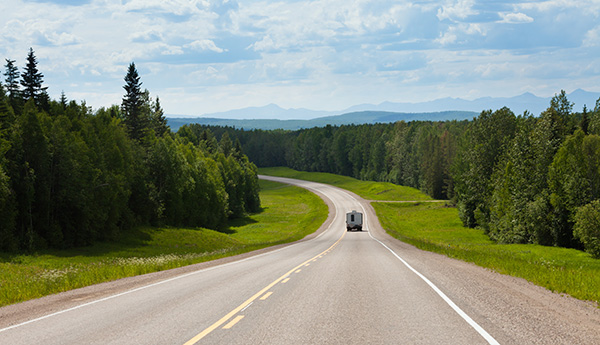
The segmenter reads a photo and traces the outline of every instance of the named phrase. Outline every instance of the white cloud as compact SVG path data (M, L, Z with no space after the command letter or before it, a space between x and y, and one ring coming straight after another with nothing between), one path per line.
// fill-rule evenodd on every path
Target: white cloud
M537 90L558 90L574 85L600 85L600 71L594 67L600 43L600 0L568 0L492 2L468 0L415 1L397 0L321 0L303 1L265 0L93 0L79 6L12 0L0 2L0 58L17 59L17 65L22 66L29 47L34 47L52 97L63 89L71 99L85 98L93 107L106 106L109 99L119 101L128 62L135 61L145 86L155 95L160 95L167 112L190 113L184 109L226 110L218 109L275 103L287 107L339 108L362 102L416 100L449 96L457 97L477 90L484 96L536 86Z
M583 46L586 47L600 47L600 26L598 26L586 32L583 42Z
M220 53L226 52L228 50L217 47L215 43L211 40L205 39L201 39L203 40L196 40L184 46L184 47L193 49L201 51L205 51L207 50L215 52Z
M534 21L534 19L525 14L521 13L501 13L503 12L499 13L499 14L502 19L498 22L501 23L519 24L522 23L530 23Z
M473 9L475 4L475 0L456 0L452 1L445 1L446 5L443 5L438 11L437 17L441 20L448 19L452 21L459 19L465 19L470 16L475 15L479 13L478 11Z

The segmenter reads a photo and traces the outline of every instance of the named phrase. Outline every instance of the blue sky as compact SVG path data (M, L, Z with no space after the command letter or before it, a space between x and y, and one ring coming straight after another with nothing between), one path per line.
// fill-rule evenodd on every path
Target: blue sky
M286 108L306 108L322 110L340 110L360 103L417 102L447 97L470 99L489 96L508 97L527 92L546 97L563 90L570 92L578 88L599 92L600 86L600 0L498 1L451 0L443 1L334 0L292 1L220 0L11 0L0 2L0 57L17 60L17 66L24 66L29 46L34 49L51 96L57 99L63 90L69 99L84 100L94 108L121 103L123 80L129 62L135 62L145 88L154 96L159 96L167 114L195 115L274 103Z

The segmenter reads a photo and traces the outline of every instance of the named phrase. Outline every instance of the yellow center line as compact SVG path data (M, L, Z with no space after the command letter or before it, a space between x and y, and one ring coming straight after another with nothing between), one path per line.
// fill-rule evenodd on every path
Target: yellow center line
M233 319L233 320L223 327L223 329L229 329L233 327L236 324L242 319L245 317L242 315L238 315L237 317Z
M297 273L301 272L301 269L299 269L294 272Z
M275 285L279 283L301 267L312 260L316 258L335 247L343 238L347 232L343 232L342 236L332 245L327 250L320 254L319 254L312 258L305 261L292 269L277 279L255 294L247 300L219 320L185 343L183 345L191 345L195 344L210 333L222 325L252 302L261 296Z
M280 283L284 284L287 283L290 279L291 278L287 278L285 279Z
M265 300L273 294L273 292L267 292L265 295L260 298L260 300Z

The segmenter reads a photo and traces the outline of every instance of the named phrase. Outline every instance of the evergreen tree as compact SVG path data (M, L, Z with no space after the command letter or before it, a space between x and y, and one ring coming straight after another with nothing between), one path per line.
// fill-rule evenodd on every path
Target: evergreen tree
M31 47L27 57L27 63L24 71L21 75L21 84L24 88L22 94L24 100L33 99L37 106L41 106L44 108L48 104L49 98L46 91L47 87L43 87L43 74L37 69L37 60Z
M18 68L15 64L15 60L5 59L6 63L5 67L6 69L4 73L5 79L5 87L8 94L9 103L13 108L16 111L20 103L21 97L20 91L19 76Z
M131 138L135 140L139 140L143 137L148 126L148 121L147 114L143 113L144 100L143 95L144 94L141 90L141 86L140 77L133 61L129 66L128 71L124 79L126 83L123 87L125 89L126 93L122 101L121 107L125 125Z
M60 103L64 111L65 110L66 110L68 103L68 101L64 92L64 89L61 93Z
M155 132L156 136L161 137L166 133L170 132L170 128L167 124L167 121L160 103L159 97L157 96L152 108L152 112L151 116L152 126Z

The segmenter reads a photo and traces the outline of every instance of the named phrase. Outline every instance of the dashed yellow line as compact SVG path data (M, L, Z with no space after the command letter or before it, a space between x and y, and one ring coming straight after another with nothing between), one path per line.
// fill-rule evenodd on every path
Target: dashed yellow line
M191 345L195 344L203 338L222 325L254 301L265 294L270 289L275 285L279 283L283 283L289 281L289 275L295 272L299 272L301 267L329 251L337 245L342 240L346 233L345 231L340 238L325 251L305 261L292 269L277 279L255 294L239 306L234 309L219 320L185 343L183 345ZM244 317L239 314L236 318L226 325L232 324L233 325Z
M287 283L290 279L291 278L287 278L285 279L280 283L284 284Z
M236 324L242 319L245 317L243 315L239 315L230 322L223 327L223 329L229 329L233 327Z
M268 292L259 299L261 300L265 300L273 294L273 292Z

